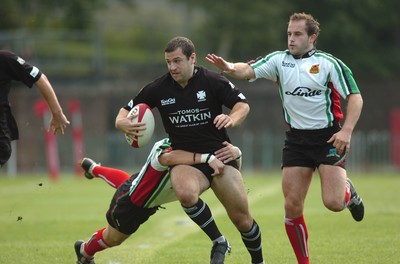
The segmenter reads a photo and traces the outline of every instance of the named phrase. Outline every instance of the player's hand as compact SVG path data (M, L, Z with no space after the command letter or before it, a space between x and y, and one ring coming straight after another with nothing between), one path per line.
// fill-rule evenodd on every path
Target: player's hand
M218 130L223 129L221 128L225 128L232 127L233 126L233 122L232 118L228 115L224 114L219 114L221 115L216 116L213 122Z
M350 149L351 135L351 133L341 130L340 131L332 135L332 137L326 142L328 143L332 143L333 147L335 147L337 151L338 154L341 155L344 153L346 154L349 153Z
M233 145L226 141L222 143L225 146L215 152L215 155L217 159L221 160L225 164L233 160L235 160L239 158L242 154L239 148Z
M129 117L124 118L119 121L119 129L123 131L124 133L133 137L136 136L143 136L143 134L139 132L146 130L146 123L142 122L133 123L132 119L133 120L136 116L137 118L137 114L136 114Z
M53 112L48 130L48 131L53 132L54 136L55 135L58 133L64 134L64 130L70 123L66 117L62 112L59 113L54 113Z
M214 159L214 160L208 163L210 167L214 170L214 173L210 175L214 176L221 175L222 175L224 170L224 163L220 160L217 158Z
M226 62L223 58L218 56L214 54L207 54L207 55L205 58L208 62L212 64L218 68L223 71L230 72L236 71L235 70L233 63Z

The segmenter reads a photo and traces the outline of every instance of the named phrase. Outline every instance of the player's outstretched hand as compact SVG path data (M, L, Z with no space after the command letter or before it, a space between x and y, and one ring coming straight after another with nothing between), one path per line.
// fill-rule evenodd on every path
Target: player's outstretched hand
M53 132L54 136L55 135L58 133L64 134L64 130L70 123L66 117L63 112L59 112L61 113L56 113L52 114L52 115L48 131Z
M205 58L208 62L212 64L218 68L223 71L230 72L234 71L235 69L233 64L226 61L221 57L214 54L207 54L207 55Z

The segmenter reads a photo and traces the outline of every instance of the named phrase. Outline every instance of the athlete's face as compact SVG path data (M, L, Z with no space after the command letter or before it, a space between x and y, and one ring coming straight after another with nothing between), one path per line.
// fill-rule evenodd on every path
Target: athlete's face
M186 86L189 80L193 75L194 68L196 60L196 54L194 53L188 58L184 55L181 48L179 48L172 52L165 53L165 58L168 68L169 72L174 80L179 83L182 87Z
M287 31L288 37L288 48L291 54L297 56L301 56L303 55L314 47L314 42L316 38L315 34L308 36L306 29L306 24L305 20L296 20L294 21L290 21Z

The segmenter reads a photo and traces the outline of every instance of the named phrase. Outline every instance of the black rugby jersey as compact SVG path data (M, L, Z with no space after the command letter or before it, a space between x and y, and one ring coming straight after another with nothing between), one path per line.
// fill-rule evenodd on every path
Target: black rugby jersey
M126 105L124 109L129 110L135 105L141 103L146 103L152 108L156 108L159 110L165 130L169 136L173 149L178 149L195 152L204 153L211 153L223 147L222 142L226 141L230 142L226 129L217 130L213 122L214 118L223 112L223 105L231 110L237 102L243 102L247 103L245 96L223 75L206 69L202 67L195 67L195 71L193 76L189 81L187 86L183 88L167 73L141 89L137 96Z
M18 81L22 82L27 86L31 88L36 81L40 78L42 74L39 69L26 63L23 59L18 56L10 51L0 50L0 123L2 126L3 133L11 140L15 140L19 138L19 134L17 124L12 114L8 98L10 90L12 85L12 81Z
M9 51L0 50L0 104L8 103L8 95L11 87L12 81L21 81L27 86L31 88L36 81L40 79L41 73L38 68L28 64L23 59L19 57L15 54Z

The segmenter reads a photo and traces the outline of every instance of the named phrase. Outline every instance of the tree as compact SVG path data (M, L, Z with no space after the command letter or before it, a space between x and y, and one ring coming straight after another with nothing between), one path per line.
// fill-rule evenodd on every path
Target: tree
M327 0L313 1L303 0L291 1L287 0L275 1L256 0L244 2L238 0L224 1L204 0L200 1L190 0L170 0L174 2L186 3L189 9L202 9L206 16L202 27L193 34L197 44L209 52L214 52L232 60L248 60L275 50L281 50L286 48L286 30L289 17L293 12L302 12L311 13L321 24L321 32L318 43L318 48L334 54L348 63L351 68L359 75L369 76L392 77L397 76L400 40L400 19L397 13L400 8L400 0L387 0L383 2L378 0L365 0L361 2L356 0Z

